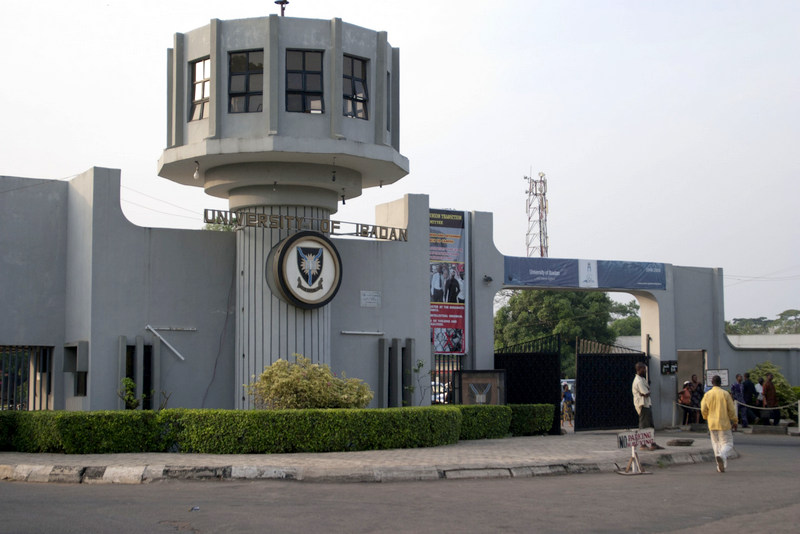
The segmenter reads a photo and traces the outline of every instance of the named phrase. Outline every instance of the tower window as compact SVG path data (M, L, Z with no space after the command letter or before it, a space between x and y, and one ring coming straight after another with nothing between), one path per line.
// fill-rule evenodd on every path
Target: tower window
M367 81L367 61L354 57L345 55L343 62L343 112L344 116L368 120L367 104L368 100Z
M286 55L286 111L319 114L324 112L323 92L322 51L294 50L287 50Z
M210 113L210 93L211 69L210 58L206 58L190 63L190 68L192 75L192 92L190 96L191 104L190 115L189 113L190 120L197 120L207 118Z
M229 113L261 112L263 108L263 61L264 55L263 50L250 50L252 51L233 52L229 53Z

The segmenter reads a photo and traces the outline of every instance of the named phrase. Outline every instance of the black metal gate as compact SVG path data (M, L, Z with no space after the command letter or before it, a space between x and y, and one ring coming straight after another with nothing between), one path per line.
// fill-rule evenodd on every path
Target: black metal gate
M584 340L577 340L576 347L575 418L575 430L634 428L638 426L638 416L633 406L631 387L635 373L635 363L640 362L647 363L649 357L643 352L623 347Z
M50 408L50 399L52 392L52 348L48 347L13 346L0 346L0 410L41 410Z
M511 404L554 404L554 419L550 434L560 434L560 392L561 366L560 362L561 340L560 335L552 335L531 341L497 349L494 356L494 368L506 370L506 403Z

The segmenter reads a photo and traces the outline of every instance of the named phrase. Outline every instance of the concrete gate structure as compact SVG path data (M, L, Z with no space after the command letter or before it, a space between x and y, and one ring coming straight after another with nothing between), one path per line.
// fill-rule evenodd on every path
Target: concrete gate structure
M36 405L53 409L80 410L121 409L120 380L131 374L140 396L150 390L169 395L168 407L249 408L243 385L272 361L300 352L340 373L365 380L376 393L371 407L400 406L405 388L402 362L423 361L422 373L431 370L430 209L427 196L411 194L376 208L375 221L348 225L333 219L338 203L356 198L363 188L393 184L409 171L408 160L399 153L399 50L389 45L387 35L342 22L273 17L219 22L177 36L169 53L167 145L158 164L161 176L229 200L229 211L206 214L209 221L235 225L236 232L140 228L126 220L120 208L120 170L93 168L67 181L0 176L0 347L44 347L52 359L48 367L35 370L29 380L53 384ZM676 375L660 375L660 361L676 359L677 350L705 349L708 367L738 372L768 358L781 367L789 382L800 383L799 350L735 350L724 335L722 270L651 263L506 257L494 247L492 214L468 211L468 298L465 319L469 332L462 361L465 369L494 369L493 304L496 292L509 288L573 289L630 292L641 304L643 346L649 342L655 424L669 424L676 386ZM430 392L415 390L408 403L429 404ZM656 287L639 283L655 273ZM590 284L586 265L597 278Z

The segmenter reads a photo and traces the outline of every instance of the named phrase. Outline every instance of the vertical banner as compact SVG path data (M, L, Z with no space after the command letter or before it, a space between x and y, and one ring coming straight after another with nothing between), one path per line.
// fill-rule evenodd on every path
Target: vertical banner
M470 273L466 270L467 244L465 212L430 209L430 311L432 340L435 354L465 355L467 345L466 340L467 277Z

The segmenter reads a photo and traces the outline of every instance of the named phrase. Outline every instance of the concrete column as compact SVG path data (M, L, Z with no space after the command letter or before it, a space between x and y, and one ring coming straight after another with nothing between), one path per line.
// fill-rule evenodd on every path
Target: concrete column
M296 232L295 228L272 229L260 227L245 227L237 230L237 293L235 357L236 361L235 367L238 387L235 406L240 409L251 408L251 401L246 392L244 385L253 381L268 366L279 359L291 359L293 354L301 354L316 363L330 364L330 306L309 310L298 308L282 300L272 293L266 277L266 263L270 250L283 239ZM300 206L260 206L244 209L249 213L323 219L329 218L329 212L323 209Z

